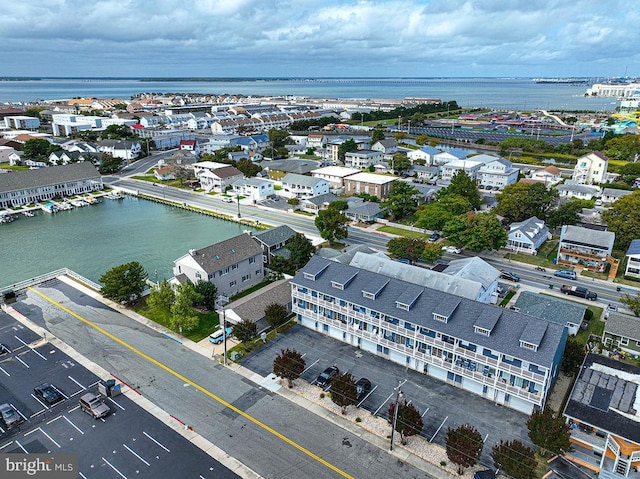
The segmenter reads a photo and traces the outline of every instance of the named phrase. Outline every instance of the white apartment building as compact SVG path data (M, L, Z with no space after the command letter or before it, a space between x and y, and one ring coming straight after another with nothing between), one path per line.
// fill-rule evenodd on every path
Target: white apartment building
M505 186L518 182L519 169L514 167L511 162L503 158L495 158L495 160L486 162L478 171L478 181L481 186L489 186L498 187L502 190ZM475 159L476 157L471 158Z
M294 198L305 199L329 193L329 182L323 179L293 173L289 173L282 178L282 190L279 191L278 195L288 198Z
M40 121L37 117L23 116L6 116L4 119L4 123L6 127L18 130L37 130L40 126Z
M362 149L357 151L346 153L344 162L346 167L364 169L383 161L384 155L381 151L369 150Z
M575 181L580 184L587 185L598 185L605 182L605 179L607 175L608 159L605 155L599 152L591 152L577 159L572 178Z

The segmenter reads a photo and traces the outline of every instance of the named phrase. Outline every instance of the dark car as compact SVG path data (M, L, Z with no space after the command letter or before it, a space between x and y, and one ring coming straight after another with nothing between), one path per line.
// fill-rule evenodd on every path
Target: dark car
M56 388L52 385L48 383L44 383L39 385L34 388L34 392L36 396L50 406L54 405L64 400L64 398Z
M327 368L317 377L316 382L317 385L323 388L329 386L334 377L339 374L339 369L335 366L331 366Z
M436 242L440 237L441 236L437 233L434 233L429 236L429 242Z
M516 282L519 282L520 279L519 276L509 271L504 270L500 270L500 278L505 279Z
M0 417L5 428L8 429L18 425L24 421L24 419L11 404L4 404L0 405Z
M360 378L356 383L356 400L359 401L367 395L371 390L371 382L366 378Z

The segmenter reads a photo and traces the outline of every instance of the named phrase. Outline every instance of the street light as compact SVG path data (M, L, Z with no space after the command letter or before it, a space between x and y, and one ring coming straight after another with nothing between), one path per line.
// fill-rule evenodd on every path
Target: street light
M227 366L227 344L226 323L226 312L224 308L224 307L221 308L222 314L222 325L223 341L223 345L224 355L223 362L224 366Z
M392 429L390 443L390 451L394 450L393 449L394 436L396 428L397 420L399 405L399 399L404 396L400 389L400 385L393 389L396 393L396 397L394 411L394 415L392 425Z
M239 219L241 218L240 207L239 196L240 196L238 192L236 196L237 200L238 214L237 214Z

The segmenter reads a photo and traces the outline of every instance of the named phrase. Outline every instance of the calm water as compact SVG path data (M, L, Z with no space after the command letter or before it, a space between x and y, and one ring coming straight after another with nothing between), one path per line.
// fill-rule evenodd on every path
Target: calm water
M63 267L67 267L96 282L105 271L116 265L135 260L140 262L154 281L156 268L159 279L172 277L173 260L187 253L190 248L200 248L241 233L246 227L233 223L144 200L127 197L122 201L103 200L100 204L58 213L54 215L39 213L34 217L21 217L10 224L0 224L0 288Z
M616 106L615 98L585 97L584 93L589 85L547 84L537 84L526 78L503 79L493 78L428 78L424 79L327 79L209 81L157 81L145 82L133 79L118 80L106 79L46 79L34 81L0 81L0 102L66 99L77 97L129 98L135 94L145 92L165 93L170 92L216 94L269 95L288 95L331 98L388 98L421 97L438 98L444 101L456 100L461 107L488 107L523 110L537 108L560 110L587 110L592 111L611 110Z

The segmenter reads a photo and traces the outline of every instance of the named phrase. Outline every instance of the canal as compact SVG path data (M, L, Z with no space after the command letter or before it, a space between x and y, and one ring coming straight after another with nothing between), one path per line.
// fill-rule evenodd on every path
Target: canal
M35 217L16 216L16 221L8 224L0 224L0 288L63 267L67 267L96 282L103 273L114 266L131 261L139 261L145 268L151 280L155 280L156 270L158 280L171 278L173 261L193 248L197 249L241 233L248 227L201 214L128 196L123 200L103 200L99 204L53 214L37 213Z

